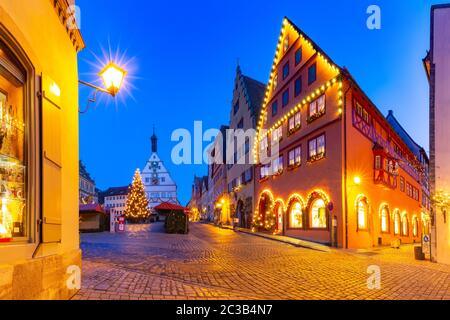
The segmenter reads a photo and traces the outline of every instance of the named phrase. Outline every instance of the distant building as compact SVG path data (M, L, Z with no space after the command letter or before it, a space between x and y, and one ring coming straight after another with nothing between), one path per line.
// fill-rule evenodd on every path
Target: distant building
M192 186L192 192L191 199L187 206L191 211L191 217L194 217L193 221L197 218L203 220L208 220L208 211L210 208L208 193L208 176L198 177L195 176Z
M80 223L79 228L80 232L99 232L106 231L109 227L109 217L105 214L104 210L101 205L97 204L80 204L79 208L80 216Z
M227 173L227 191L230 196L230 208L232 217L238 219L240 227L250 228L254 209L254 175L253 156L252 152L256 127L256 123L259 117L260 109L264 97L266 86L260 82L242 74L240 67L238 66L236 72L229 127L234 130L235 136L239 136L240 130L245 132L244 137L235 140L234 150L228 150Z
M141 173L142 178L149 203L150 208L153 208L161 203L167 202L175 204L179 204L177 197L177 186L167 169L165 167L163 162L159 157L157 153L158 149L157 144L158 139L155 133L155 129L151 138L151 155Z
M217 224L231 224L230 203L229 195L227 191L227 172L226 157L227 153L226 146L226 137L229 126L221 125L220 132L216 138L214 143L210 149L208 150L210 158L210 162L208 165L208 184L210 193L208 198L211 207L210 220L213 220Z
M104 207L106 211L115 210L116 214L120 214L120 215L124 214L126 206L127 197L129 189L129 186L124 186L122 187L112 187L108 189L100 194L100 198L104 200Z
M94 180L93 180L88 172L84 164L80 159L79 164L79 204L94 204L98 203L98 195Z
M208 176L204 176L202 177L201 186L201 194L200 203L201 205L200 216L202 220L207 220L209 215L209 213L212 209L211 203L210 202L209 181Z
M441 200L433 206L433 218L432 250L433 258L439 262L450 264L450 207L448 207L448 203L450 195L450 145L449 141L450 133L450 43L450 4L444 4L442 5L434 5L431 9L431 30L430 49L424 63L430 86L430 99L429 103L430 111L430 180L432 193L437 201L440 198L447 201L447 205L442 205Z

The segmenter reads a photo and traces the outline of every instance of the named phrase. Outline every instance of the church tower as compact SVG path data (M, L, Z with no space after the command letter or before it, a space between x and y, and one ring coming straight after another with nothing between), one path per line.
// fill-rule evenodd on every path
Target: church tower
M157 153L157 140L158 140L156 135L155 132L155 127L153 127L153 134L151 138L152 152L153 153Z
M149 206L152 208L164 202L179 204L177 197L177 185L171 177L163 162L158 155L158 139L156 133L155 127L153 127L153 133L151 137L151 154L141 174L147 196L149 200Z

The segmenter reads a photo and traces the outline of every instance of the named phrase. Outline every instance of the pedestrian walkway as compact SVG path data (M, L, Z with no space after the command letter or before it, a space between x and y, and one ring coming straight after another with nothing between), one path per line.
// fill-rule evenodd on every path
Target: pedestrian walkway
M134 226L125 234L81 234L83 260L82 289L73 299L283 299L450 299L450 266L413 260L411 246L395 251L388 248L372 254L357 251L333 250L327 252L309 249L244 233L215 227L208 224L192 223L189 235L168 235L163 232L162 222L150 225ZM368 268L376 265L380 271L381 288L374 290L367 288Z
M279 235L262 232L258 232L245 228L234 228L228 225L220 227L252 235L264 238L289 244L299 247L311 249L324 252L331 252L331 247L321 244L309 241L294 238L286 236Z

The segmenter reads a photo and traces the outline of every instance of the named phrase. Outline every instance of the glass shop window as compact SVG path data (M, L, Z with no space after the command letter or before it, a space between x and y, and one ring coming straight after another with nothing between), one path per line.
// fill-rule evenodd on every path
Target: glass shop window
M292 228L302 228L303 226L303 209L301 203L297 201L296 201L291 205L289 213L289 227Z
M0 203L1 207L0 212L0 243L10 242L14 240L24 240L27 235L27 219L26 168L27 162L25 148L25 129L24 86L26 75L20 65L4 44L0 40Z
M327 223L326 206L324 200L320 199L316 199L312 204L311 206L310 213L310 227L314 229L315 228L327 228Z

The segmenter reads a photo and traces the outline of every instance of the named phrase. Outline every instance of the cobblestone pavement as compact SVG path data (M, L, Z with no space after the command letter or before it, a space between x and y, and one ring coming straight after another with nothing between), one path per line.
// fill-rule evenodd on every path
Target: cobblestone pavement
M73 299L443 299L450 300L450 267L425 261L414 261L412 247L405 247L399 250L387 249L364 252L337 250L321 252L294 246L204 224L191 224L190 235L164 235L162 223L148 225L130 225L127 234L85 234L81 236L83 253L83 287ZM381 268L381 289L369 290L367 286L367 267L375 264Z

